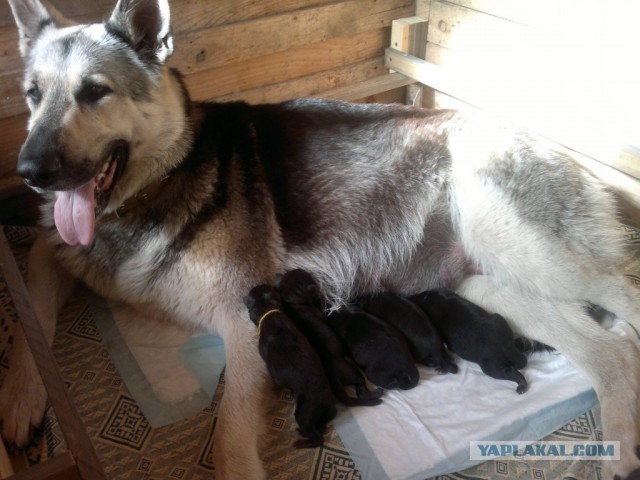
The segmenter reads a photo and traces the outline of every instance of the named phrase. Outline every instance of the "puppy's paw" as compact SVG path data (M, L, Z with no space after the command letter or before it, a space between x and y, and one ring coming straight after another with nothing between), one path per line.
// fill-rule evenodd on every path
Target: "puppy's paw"
M458 368L457 364L453 363L447 363L449 364L444 364L436 368L437 373L442 375L450 373L454 374L458 373Z
M375 386L371 391L366 386L362 385L364 386L356 387L356 395L358 399L367 400L375 400L380 399L384 392L383 388Z
M31 358L29 361L10 369L0 389L0 421L2 425L2 437L5 442L23 448L29 443L33 429L40 425L44 416L47 398L46 390Z

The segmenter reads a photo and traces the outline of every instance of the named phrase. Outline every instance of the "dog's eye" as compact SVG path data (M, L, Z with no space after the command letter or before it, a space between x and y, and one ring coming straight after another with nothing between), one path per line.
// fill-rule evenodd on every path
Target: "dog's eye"
M26 92L26 97L30 100L35 104L37 105L41 101L42 95L37 85L32 85Z
M111 88L105 85L94 83L89 83L82 86L76 97L79 102L91 103L95 103L97 102L107 95L112 92Z

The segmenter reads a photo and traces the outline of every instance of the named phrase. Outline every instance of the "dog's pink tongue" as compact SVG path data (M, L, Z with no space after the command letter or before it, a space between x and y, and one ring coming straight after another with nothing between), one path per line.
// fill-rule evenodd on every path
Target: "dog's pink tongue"
M95 193L96 181L92 180L75 190L58 192L58 196L54 208L54 218L56 226L63 240L70 245L88 245L93 241L95 222L95 208L96 204Z

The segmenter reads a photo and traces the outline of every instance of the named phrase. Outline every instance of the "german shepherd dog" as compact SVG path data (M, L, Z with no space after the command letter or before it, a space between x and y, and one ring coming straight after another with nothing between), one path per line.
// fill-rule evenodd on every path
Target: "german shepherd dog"
M26 182L44 195L43 232L30 253L28 284L38 316L52 339L58 307L66 300L76 276L104 296L126 301L146 312L164 311L183 324L208 328L223 336L227 353L226 384L215 435L214 458L218 474L225 479L258 479L267 476L257 452L267 374L243 299L254 285L273 282L275 274L303 267L318 280L328 306L337 306L362 293L389 290L406 296L445 285L471 301L505 317L517 333L557 348L589 377L601 401L605 440L621 442L621 460L604 462L607 477L639 478L640 350L628 339L605 330L585 313L585 302L599 305L640 330L640 306L637 293L615 267L623 249L614 201L605 188L564 154L548 148L526 133L491 124L490 120L449 111L429 111L400 106L360 105L309 99L254 107L246 104L191 104L179 75L164 65L173 48L167 0L120 0L106 23L74 26L38 0L9 0L20 34L20 49L25 61L24 92L31 114L17 169ZM4 440L24 446L31 426L41 421L47 396L21 336L14 342L12 364L0 392L0 414Z

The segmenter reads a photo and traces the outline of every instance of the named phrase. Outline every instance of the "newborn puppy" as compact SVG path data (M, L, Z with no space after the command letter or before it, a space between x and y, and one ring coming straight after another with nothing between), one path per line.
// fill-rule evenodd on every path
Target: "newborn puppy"
M361 367L368 378L375 384L384 388L391 388L410 389L417 385L419 378L419 374L405 340L398 331L378 318L367 313L358 306L346 306L337 311L330 314L327 322L342 339L354 360Z
M484 373L494 378L515 381L518 386L516 391L521 394L527 390L527 381L518 370L526 366L527 358L516 346L513 333L505 319L497 314L490 314L478 306L450 291L442 289L428 291L409 297L429 315L449 349L464 359L478 363Z
M301 448L317 447L323 443L323 435L327 425L337 414L334 397L332 393L319 358L304 336L284 313L280 296L274 287L267 285L258 285L251 290L246 300L251 320L257 325L259 338L259 352L265 362L270 374L277 385L291 390L296 400L295 418L298 424L300 434L305 438L295 441L296 447Z
M326 318L321 309L320 291L318 285L309 273L301 269L297 269L285 273L278 283L277 287L282 297L286 313L305 336L318 355L323 365L334 394L343 404L350 406L369 406L381 404L382 390L369 391L366 386L365 379L356 365L349 359L340 339L326 322ZM344 387L352 384L356 391L357 399L346 394Z
M439 373L456 373L458 369L451 355L447 352L443 340L425 312L412 302L405 298L390 292L386 292L360 297L359 302L365 311L385 321L397 329L405 338L413 356L416 361L428 367L435 367Z

